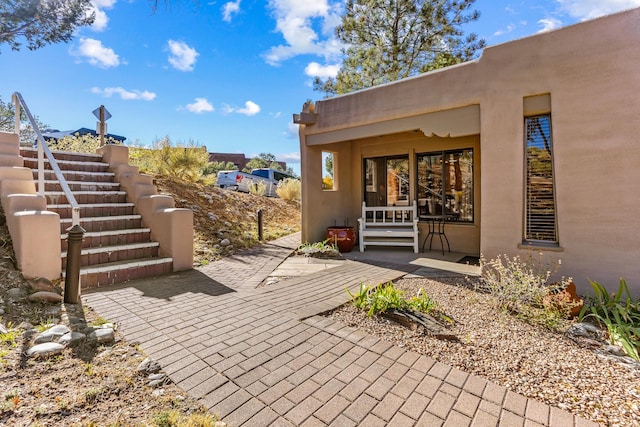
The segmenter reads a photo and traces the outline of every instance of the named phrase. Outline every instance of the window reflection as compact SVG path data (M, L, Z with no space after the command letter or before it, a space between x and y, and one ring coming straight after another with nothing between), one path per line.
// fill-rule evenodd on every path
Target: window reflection
M446 151L421 154L417 156L417 175L418 185L417 192L419 217L424 219L429 216L445 216L450 220L466 222L473 222L473 149L465 149L464 150Z
M368 206L397 206L409 204L410 185L409 174L409 165L408 156L390 158L386 157L380 157L364 159L364 182L365 186L364 191L365 195L364 200Z

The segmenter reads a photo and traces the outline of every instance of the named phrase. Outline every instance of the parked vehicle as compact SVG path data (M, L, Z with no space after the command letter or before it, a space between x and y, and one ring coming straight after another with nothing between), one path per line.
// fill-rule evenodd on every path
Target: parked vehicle
M291 176L281 171L265 168L253 169L250 174L238 170L222 171L218 172L216 183L215 185L223 189L227 189L249 193L251 187L263 183L265 186L265 195L271 197L277 197L276 190L278 183L285 178L292 178Z

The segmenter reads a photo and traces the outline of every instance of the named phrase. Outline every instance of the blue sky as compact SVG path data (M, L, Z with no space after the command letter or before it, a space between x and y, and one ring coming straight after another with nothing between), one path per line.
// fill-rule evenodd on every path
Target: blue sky
M51 45L35 51L14 51L0 44L0 95L6 103L14 91L21 92L33 113L53 128L67 130L96 126L92 111L103 103L113 116L108 122L109 132L126 136L128 143L151 144L154 139L168 135L174 143L193 141L213 152L245 153L248 157L263 152L273 153L299 173L299 146L296 127L292 123L292 114L299 112L304 101L323 99L323 94L312 90L313 76L334 76L340 62L340 46L333 36L333 29L340 21L343 2L328 0L270 0L200 1L197 6L189 0L173 0L170 8L161 7L153 14L147 0L94 0L97 19L92 27L81 28L70 43ZM475 6L481 13L480 20L466 27L493 45L622 10L640 6L640 0L477 0Z

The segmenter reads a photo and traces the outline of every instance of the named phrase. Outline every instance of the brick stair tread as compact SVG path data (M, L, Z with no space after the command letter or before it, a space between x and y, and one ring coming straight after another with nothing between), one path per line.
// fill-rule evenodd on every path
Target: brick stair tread
M136 204L129 202L123 202L121 203L105 203L83 204L79 204L80 209L86 208L97 207L107 207L111 206L116 207L134 207ZM51 204L46 206L49 209L59 209L72 208L71 204Z
M89 186L93 185L98 186L111 186L116 187L120 186L120 184L116 182L100 182L80 181L66 181L68 185L80 185ZM45 180L44 182L45 184L54 185L59 184L59 180Z
M119 270L126 268L133 268L173 262L173 259L169 257L161 257L155 258L143 258L134 260L120 261L102 264L98 264L90 266L85 266L80 268L80 275L112 271ZM64 270L62 276L66 278L66 273Z
M96 195L100 194L115 195L126 195L126 191L116 190L107 190L101 191L103 190L72 190L73 195ZM60 196L65 195L65 191L45 191L43 195Z
M99 172L93 171L73 170L61 170L64 176L66 174L80 173L84 175L93 175L108 176L115 177L115 173L111 172ZM55 176L55 172L50 169L45 169L44 172L46 174L50 174ZM38 172L38 168L32 169L33 173L37 178ZM91 182L89 181L77 181L80 182Z
M84 158L89 158L102 159L102 155L97 154L93 153L79 153L66 151L54 150L50 150L54 156L57 154L66 156L70 156ZM36 148L28 147L23 147L20 152L33 154L37 155L38 150Z
M107 246L93 247L85 248L81 249L81 255L85 255L101 253L108 252L114 252L126 250L143 249L148 248L159 247L159 243L151 241L152 242L146 242ZM63 251L61 254L61 258L67 258L67 251Z
M89 232L84 232L84 237L89 237L108 236L122 234L147 233L151 231L150 228L133 228L129 229L123 229L109 230ZM61 239L65 239L68 237L68 233L61 233ZM103 217L106 218L113 218L111 217Z
M137 214L133 214L131 215L116 215L110 216L88 217L81 217L79 222L102 221L112 221L125 219L134 220L141 219L141 215ZM69 218L61 218L61 223L71 223L73 219Z
M71 166L75 165L80 167L77 170L82 170L83 167L90 166L108 167L109 165L108 163L100 162L87 161L75 160L64 160L56 159L56 163L63 169L62 165ZM37 159L28 157L25 157L24 160L26 162L37 162ZM45 165L51 163L46 157L44 160ZM77 169L65 169L68 170L75 170Z

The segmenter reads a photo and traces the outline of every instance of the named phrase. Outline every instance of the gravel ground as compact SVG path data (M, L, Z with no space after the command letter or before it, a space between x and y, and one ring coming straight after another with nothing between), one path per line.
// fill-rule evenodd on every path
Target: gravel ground
M457 285L465 279L442 279L438 281L426 279L401 279L394 284L407 292L405 296L414 295L422 287L431 298L437 301L439 310L455 321L451 329L460 341L444 341L427 335L421 327L414 331L378 316L367 318L365 313L348 304L330 313L329 317L350 326L355 326L400 346L428 356L439 361L485 378L521 394L561 408L606 426L640 426L640 369L600 358L592 349L574 342L567 335L552 332L542 327L528 324L512 315L493 308L490 296L474 291L469 283Z

